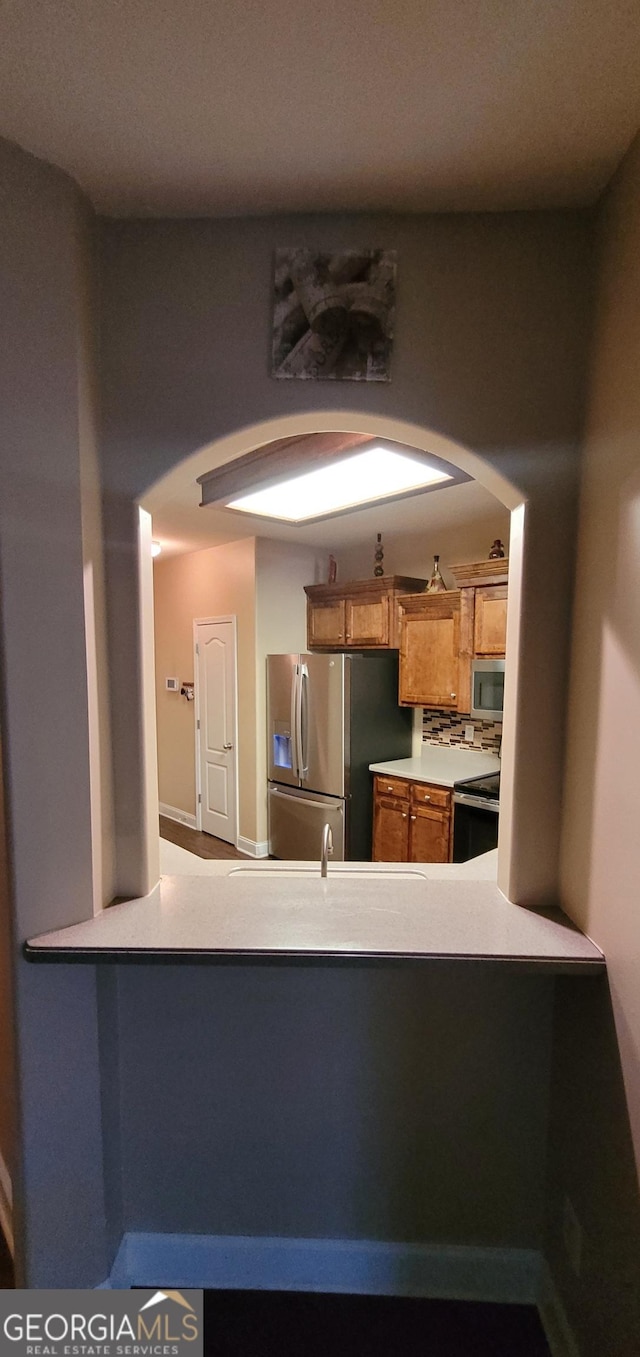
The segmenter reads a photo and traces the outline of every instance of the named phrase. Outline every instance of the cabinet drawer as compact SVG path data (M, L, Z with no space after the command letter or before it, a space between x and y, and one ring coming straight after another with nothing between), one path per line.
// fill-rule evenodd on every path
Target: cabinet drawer
M451 792L447 789L429 784L419 783L414 783L411 787L411 793L412 799L422 804L426 804L446 810L449 809L451 801Z
M396 777L377 774L375 778L375 796L393 796L400 799L408 800L410 792L410 783L405 779Z

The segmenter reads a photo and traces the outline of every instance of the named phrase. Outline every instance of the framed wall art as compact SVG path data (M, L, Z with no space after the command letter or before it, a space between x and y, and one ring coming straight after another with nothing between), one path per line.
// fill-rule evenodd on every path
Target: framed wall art
M285 379L375 381L389 381L395 317L396 252L392 250L354 250L326 253L300 248L279 248L275 255L272 376Z

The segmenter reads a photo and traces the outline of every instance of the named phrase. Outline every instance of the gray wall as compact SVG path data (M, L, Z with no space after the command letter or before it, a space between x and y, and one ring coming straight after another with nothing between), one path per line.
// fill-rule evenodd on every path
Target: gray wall
M232 1234L362 1238L533 1247L541 1243L553 980L460 964L422 971L399 969L124 967L119 970L124 1227L128 1229Z
M0 443L0 553L6 786L12 830L14 927L16 948L29 935L92 915L92 877L78 410L78 239L87 226L80 200L70 180L4 142L0 144ZM14 978L21 1108L21 1152L17 1166L18 1273L32 1285L91 1285L105 1276L102 1178L95 978L92 970L66 968L61 972L28 966L16 952Z
M15 1033L13 1003L13 932L9 853L9 827L7 823L2 754L2 734L0 726L0 1151L5 1169L12 1181L15 1176L15 1165L17 1154L17 1093L15 1059Z
M640 138L636 138L604 199L599 216L599 271L594 351L586 422L573 647L562 866L562 897L568 913L603 949L607 957L610 993L572 1011L568 994L558 1009L553 1125L550 1152L549 1247L562 1281L563 1296L587 1357L609 1350L622 1355L640 1353L640 910L640 838L638 834L640 737L640 269ZM580 1277L571 1273L561 1244L565 1195L569 1194L584 1234L584 1263Z
M339 407L414 422L468 446L504 475L527 500L525 588L520 640L524 674L519 696L514 835L517 849L510 897L524 903L549 899L556 891L566 676L580 433L589 324L590 221L582 215L549 213L446 217L316 217L102 224L102 280L103 472L108 508L116 800L127 823L118 824L119 890L132 887L136 808L143 804L143 777L139 755L139 677L134 646L121 643L132 634L136 589L130 507L132 501L189 454L217 438L271 417ZM284 242L313 243L319 247L396 246L399 260L398 313L391 384L277 382L268 375L273 247Z
M420 978L406 974L125 969L96 983L93 968L29 968L16 958L22 1124L23 1274L31 1285L91 1285L103 1278L121 1227L345 1233L527 1245L540 1238L550 994L547 983L491 973ZM557 805L553 777L562 745L562 688L588 296L589 230L579 216L334 220L102 225L104 436L102 452L109 536L116 814L120 840L132 844L141 831L138 747L137 648L132 501L180 458L237 426L315 405L384 413L437 429L479 450L527 495L531 569L552 572L552 590L530 589L522 646L533 680L522 699L538 719L521 734L522 796L530 810L534 770L543 768L549 795L522 850L538 895L555 882ZM14 829L16 939L90 915L92 896L89 753L82 575L82 485L78 380L79 240L89 227L78 196L64 177L10 148L1 148L3 269L0 324L6 354L0 397L4 457L0 471L0 563L3 579L8 792ZM275 243L309 239L320 245L396 244L400 253L400 305L394 379L389 388L317 387L270 381L267 367L271 254ZM36 635L46 663L32 663ZM286 1095L288 1121L273 1093ZM214 1154L225 1172L210 1171Z
M548 1173L544 1250L583 1357L601 1357L604 1353L622 1357L636 1357L640 1349L640 1195L637 1167L637 1151L629 1122L629 1079L636 1071L621 1059L621 1045L615 1018L615 962L608 982L577 986L564 980L558 982L554 1014L552 1079L548 1147ZM582 1242L579 1275L573 1269L564 1241L564 1222L567 1198L578 1221Z

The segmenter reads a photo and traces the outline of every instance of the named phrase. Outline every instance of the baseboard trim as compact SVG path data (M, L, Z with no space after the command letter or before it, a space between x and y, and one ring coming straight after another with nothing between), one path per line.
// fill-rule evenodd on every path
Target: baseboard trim
M538 1298L538 1309L552 1357L581 1357L579 1348L564 1307L547 1262L542 1260Z
M215 1236L131 1232L124 1235L109 1279L112 1288L169 1286L220 1289L260 1289L404 1296L535 1304L540 1290L541 1257L537 1250L425 1245L358 1240Z
M198 828L195 814L188 813L178 808L163 803L159 803L159 813L165 817L194 829Z
M12 1182L10 1174L2 1153L0 1151L0 1225L12 1257L14 1256L13 1209L13 1203Z
M238 836L237 843L237 850L245 853L254 858L264 858L268 856L268 841L254 841L243 836Z

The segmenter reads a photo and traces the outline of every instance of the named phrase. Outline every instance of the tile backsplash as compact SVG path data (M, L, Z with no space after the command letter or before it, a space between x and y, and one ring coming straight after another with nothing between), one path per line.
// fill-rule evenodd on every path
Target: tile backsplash
M499 749L502 736L502 723L497 721L487 721L439 711L425 709L423 713L423 728L422 735L423 743L450 746L460 746L466 748L474 748L497 753ZM467 726L473 726L474 736L472 743L464 739Z

